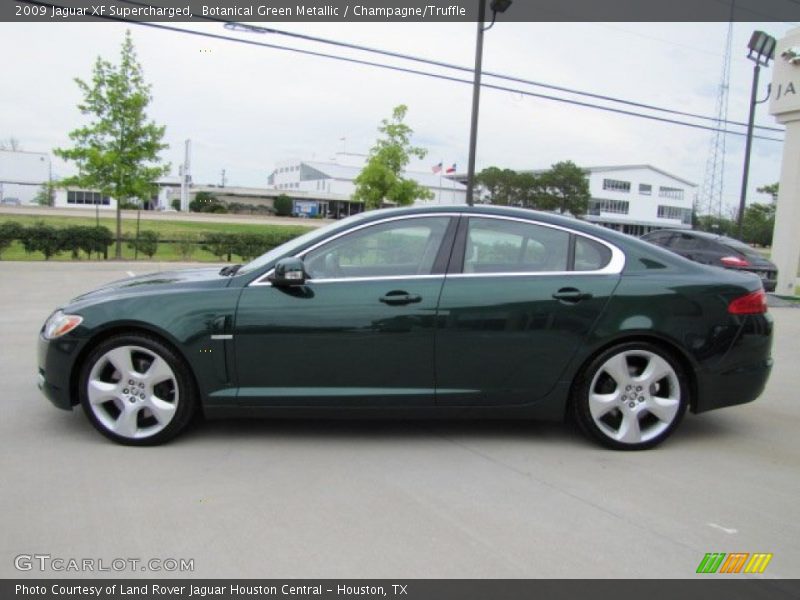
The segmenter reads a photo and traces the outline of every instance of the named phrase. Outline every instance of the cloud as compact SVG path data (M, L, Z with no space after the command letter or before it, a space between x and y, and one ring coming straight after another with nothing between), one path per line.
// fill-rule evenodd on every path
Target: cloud
M366 152L375 141L378 124L400 102L409 105L408 122L416 132L415 142L429 148L428 156L411 167L426 170L440 159L466 170L471 102L471 85L246 45L131 26L137 50L154 97L148 114L167 127L168 159L175 173L183 158L183 140L192 139L194 181L217 182L224 168L230 184L263 186L276 161L294 157L326 160L338 151ZM727 24L497 23L486 35L483 69L702 114L714 115ZM478 169L491 165L518 168L544 167L569 158L581 164L650 163L701 184L712 133L581 108L484 88L481 99L477 160ZM68 132L83 121L76 107L80 97L72 77L88 78L96 55L115 59L125 28L118 24L72 24L0 23L0 51L7 60L4 67L7 84L0 100L0 131L19 138L27 149L43 152L69 143ZM282 29L413 54L469 67L474 63L474 24L313 24L281 24ZM787 26L736 23L734 33L729 103L731 119L746 120L751 70L742 50L752 30L760 27L780 37ZM273 35L234 34L216 25L180 24L188 28L435 72L471 81L472 75ZM781 144L759 141L754 147L751 180L754 186L778 180ZM742 154L740 141L730 139L725 196L738 196ZM67 175L73 167L56 160L55 171ZM772 120L761 107L757 121L769 124ZM524 89L552 94L544 89L522 85Z

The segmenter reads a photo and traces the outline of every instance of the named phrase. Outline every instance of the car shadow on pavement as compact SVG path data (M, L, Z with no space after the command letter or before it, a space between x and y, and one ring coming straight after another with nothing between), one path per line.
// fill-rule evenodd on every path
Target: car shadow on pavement
M527 420L471 419L314 419L288 418L284 419L241 419L199 420L178 438L167 445L199 444L218 445L262 440L271 442L276 441L302 444L321 441L377 444L401 441L425 441L448 440L455 442L491 442L512 443L521 442L538 445L597 448L582 436L573 421L558 422ZM739 438L747 433L748 420L737 415L713 414L697 415L687 414L671 441L664 445L704 443L731 438ZM61 438L92 440L102 444L111 443L94 430L79 408L70 413L52 413L52 419L46 419L41 434L51 441Z
M584 444L583 440L570 424L539 421L501 420L385 419L268 419L238 420L233 419L204 421L197 423L182 437L196 441L235 443L235 440L260 438L302 442L313 440L364 442L369 443L447 439L494 441L525 441L536 440L558 443Z

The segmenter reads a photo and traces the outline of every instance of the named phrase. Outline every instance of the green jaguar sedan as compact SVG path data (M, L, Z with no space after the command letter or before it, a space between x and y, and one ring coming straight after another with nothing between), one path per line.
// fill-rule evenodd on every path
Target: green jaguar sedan
M764 388L771 369L772 322L760 280L756 276L695 263L645 242L571 218L508 207L432 207L370 211L303 235L242 266L202 268L128 278L76 298L50 315L38 336L39 386L56 407L69 410L80 404L92 424L108 438L127 445L151 445L167 441L183 431L194 417L272 417L534 418L557 420L572 417L589 438L614 449L645 449L662 442L676 429L687 409L696 413L755 400Z

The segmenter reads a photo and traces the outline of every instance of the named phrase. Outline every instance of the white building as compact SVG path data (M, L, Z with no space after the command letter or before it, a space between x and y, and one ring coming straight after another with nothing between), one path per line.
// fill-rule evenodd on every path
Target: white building
M51 177L51 163L49 155L45 153L0 150L0 203L4 204L19 205L31 204L35 203L37 194L41 191L42 187L47 184Z
M581 167L588 175L589 187L591 196L587 213L584 218L588 221L629 234L638 236L654 229L669 228L691 228L691 216L697 185L687 180L647 164L635 165ZM466 182L467 174L461 173L454 176L458 181ZM539 174L545 170L533 170L524 172Z
M638 236L654 229L667 228L691 228L692 209L698 185L650 165L626 165L591 167L587 168L591 198L586 220L626 233Z
M56 187L54 194L54 207L63 208L94 208L116 210L117 203L115 198L103 194L99 191L74 187ZM155 182L156 190L153 196L142 204L142 208L149 209L165 209L171 207L172 199L180 197L180 184L176 178L165 177ZM137 199L133 199L131 203L136 203Z
M268 185L289 195L293 192L303 192L314 195L329 195L331 199L346 201L352 197L356 187L354 182L364 165L348 165L335 162L326 162L295 160L281 161L268 178ZM414 172L408 171L403 176L412 179L432 192L434 198L424 201L418 201L416 205L439 204L466 204L466 187L461 183L444 176L444 172ZM320 213L326 214L325 206L320 206Z

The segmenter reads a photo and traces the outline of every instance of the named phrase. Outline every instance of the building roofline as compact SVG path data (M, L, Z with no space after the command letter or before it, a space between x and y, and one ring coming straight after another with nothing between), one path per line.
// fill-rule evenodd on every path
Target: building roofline
M681 182L692 187L698 187L698 184L684 178L652 165L644 164L612 165L589 166L585 167L578 165L583 171L594 172L613 171L627 169L649 169L657 172ZM549 169L520 169L522 170L510 169L519 173L528 173L535 174L547 171ZM459 178L466 178L467 174L462 172L460 173L451 174L450 178L456 179Z

